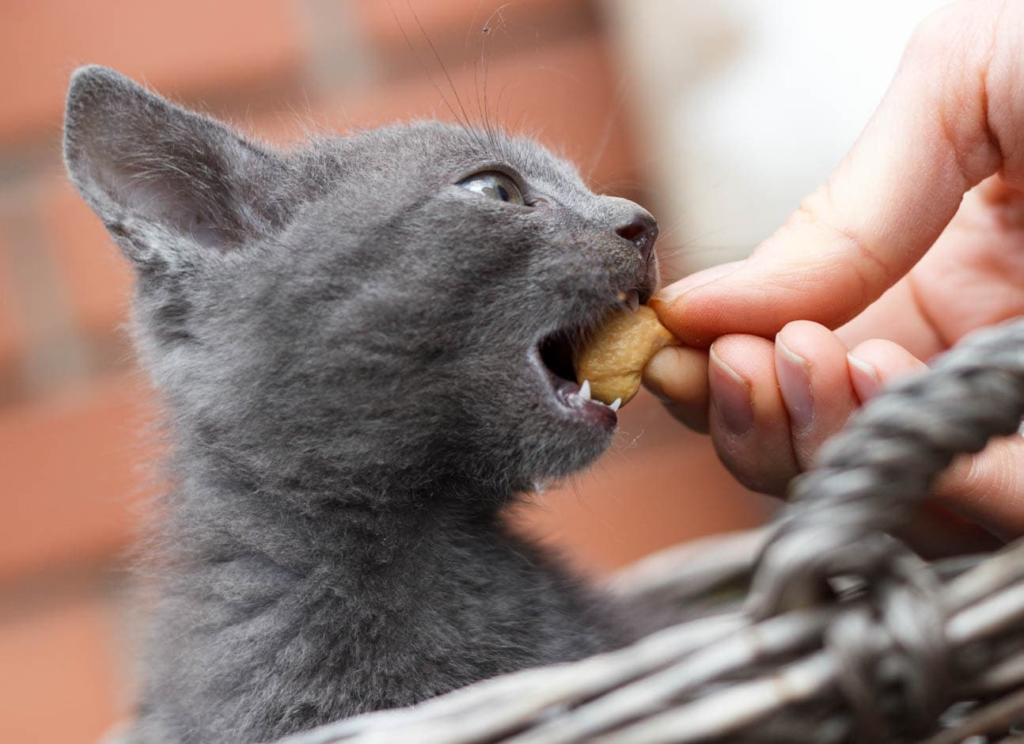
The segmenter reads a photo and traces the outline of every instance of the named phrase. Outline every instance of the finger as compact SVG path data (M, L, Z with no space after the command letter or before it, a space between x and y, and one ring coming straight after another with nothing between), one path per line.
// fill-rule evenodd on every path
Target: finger
M921 554L931 559L994 549L999 542L986 529L933 501L929 501L916 509L912 518L899 532L901 538ZM884 386L904 377L925 372L927 365L901 346L888 340L874 339L857 344L848 356L850 379L857 397L862 404L876 396Z
M797 212L741 266L726 276L705 284L699 273L667 288L653 301L665 326L685 342L703 346L722 334L742 332L771 337L788 321L804 317L833 328L853 317L905 274L932 244L956 212L964 192L998 169L1010 185L1024 185L1024 87L1017 85L1020 50L1015 29L1024 26L1024 3L959 3L940 11L921 27L909 46L889 91L856 144L823 185L803 202Z
M790 441L790 426L787 412L777 385L774 361L774 345L767 340L752 336L733 335L718 339L711 348L709 356L710 407L709 428L717 453L727 467L740 482L755 491L779 495L785 492L789 481L799 470Z
M981 454L958 457L949 469L938 478L933 494L941 505L996 534L1008 539L1024 534L1024 503L1020 496L1024 491L1024 439L1016 435L991 442ZM925 364L894 343L883 340L869 340L855 347L849 355L851 381L860 400L865 402L875 396L883 386L895 380L927 370Z
M837 336L822 325L807 321L796 321L785 326L776 337L775 352L775 364L780 392L789 415L791 440L795 457L801 469L812 466L815 453L825 440L844 426L849 415L861 404L852 386L848 366L846 346Z
M855 318L836 330L836 334L850 349L864 341L876 338L881 334L910 352L919 359L929 359L949 347L948 341L932 326L932 318L922 313L907 310L918 308L918 296L909 276L891 288Z
M883 339L871 339L856 346L848 355L849 375L855 393L862 404L875 397L882 387L901 378L927 371L927 365L897 344Z
M1024 440L1020 434L991 442L982 453L974 456L963 456L956 459L951 467L936 482L935 493L939 503L974 522L981 524L994 534L1008 540L1024 535L1024 502L1021 495L1024 491Z
M708 351L701 349L670 346L659 351L648 363L643 372L643 382L648 389L662 401L668 411L683 424L700 433L708 433L709 384L708 379Z

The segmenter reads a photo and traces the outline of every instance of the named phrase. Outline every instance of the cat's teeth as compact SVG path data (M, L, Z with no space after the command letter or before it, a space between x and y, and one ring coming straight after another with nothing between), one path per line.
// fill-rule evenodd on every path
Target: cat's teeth
M612 411L616 411L620 408L621 404L621 398L616 398L614 402L608 406Z
M617 304L624 309L628 308L631 311L635 313L638 309L639 305L639 295L638 290L634 289L627 292L619 292L616 296Z
M578 395L585 400L591 400L591 393L589 380L584 380L584 381L580 388Z

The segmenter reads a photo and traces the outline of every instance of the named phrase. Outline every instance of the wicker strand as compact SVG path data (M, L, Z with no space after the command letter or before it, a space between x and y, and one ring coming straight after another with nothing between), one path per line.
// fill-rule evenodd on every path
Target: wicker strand
M1019 429L1024 408L1024 321L1016 320L975 333L937 362L930 373L894 385L854 416L845 430L831 439L821 450L816 468L793 481L792 503L762 557L752 591L754 616L764 618L798 607L814 605L830 595L829 580L850 573L877 582L892 571L894 542L881 543L874 538L906 524L914 506L925 497L934 478L959 454L979 452L993 435L1010 435Z
M843 661L827 643L822 650L801 653L817 632L829 632L820 617L843 617L864 605L856 602L824 608L797 611L753 626L728 618L706 618L663 631L632 647L572 664L531 670L483 682L407 709L366 714L294 736L278 744L398 744L430 742L488 744L515 741L580 744L604 736L606 742L700 742L724 739L757 742L814 742L845 741L855 725L839 692ZM986 697L1010 693L1010 707L995 702L991 714L971 714L935 741L957 742L1024 716L1024 702L1014 698L1024 660L1018 628L1024 623L1024 544L1023 540L948 582L934 601L948 610L944 633L955 668L968 670L952 682L960 699L986 689ZM642 701L670 677L648 686L645 682L663 671L685 683L663 693L654 709ZM637 700L638 706L606 716L601 705L615 698ZM878 658L886 659L895 651L896 639L887 631L879 635ZM794 720L793 738L779 738L785 729L768 721ZM765 630L784 644L760 648L759 637ZM808 641L800 640L800 627L812 632ZM758 652L743 659L741 650L748 647ZM1017 676L1007 675L1006 668L1018 670ZM1009 644L1010 654L999 650Z

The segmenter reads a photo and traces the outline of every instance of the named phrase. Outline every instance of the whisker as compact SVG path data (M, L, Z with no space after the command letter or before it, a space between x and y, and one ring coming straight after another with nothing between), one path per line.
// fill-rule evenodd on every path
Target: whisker
M720 245L699 247L685 244L681 245L664 248L658 247L657 252L659 256L659 260L672 260L678 258L732 250L731 246Z
M410 0L405 1L424 39L430 48L432 53L447 81L465 121L465 131L473 136L477 141L478 146L485 150L487 149L479 139L478 131L472 126L472 122L464 106L454 83L445 65L438 52L436 47L426 32L418 15L412 7Z
M609 115L605 123L596 153L593 157L585 179L590 182L604 155L610 142L614 127L618 120L619 115L626 88L625 79L620 79L613 100Z
M439 87L417 51L413 45L405 29L396 12L391 0L388 0L388 5L394 19L409 49L412 53L429 81L452 115L458 124L462 125L462 120L452 106Z

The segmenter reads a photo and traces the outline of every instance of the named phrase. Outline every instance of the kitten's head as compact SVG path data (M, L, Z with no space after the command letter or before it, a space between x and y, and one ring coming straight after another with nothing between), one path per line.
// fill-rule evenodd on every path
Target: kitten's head
M581 398L572 367L572 342L636 291L643 301L656 287L655 222L647 212L627 200L592 194L573 168L530 140L432 122L401 125L315 142L285 154L251 143L209 118L173 106L111 70L90 66L74 73L68 100L64 152L73 181L133 264L137 276L136 333L144 359L163 393L184 446L265 479L324 487L345 476L354 484L393 483L426 493L441 484L505 493L529 487L538 477L562 476L586 465L607 448L617 415L601 403Z

